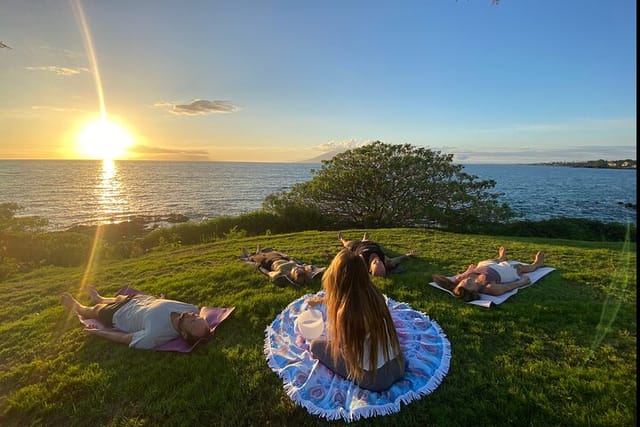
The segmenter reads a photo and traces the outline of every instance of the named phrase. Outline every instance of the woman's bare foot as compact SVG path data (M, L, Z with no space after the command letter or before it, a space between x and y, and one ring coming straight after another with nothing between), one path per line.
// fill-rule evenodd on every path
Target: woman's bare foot
M71 310L75 311L78 303L77 302L70 294L65 292L61 296L61 301L64 306Z
M504 246L501 246L499 249L499 255L498 259L501 261L504 261L506 256L506 250Z
M540 251L536 254L534 261L534 265L536 265L539 267L543 265L544 263L544 253Z
M343 233L341 232L339 232L338 235L338 240L343 241L344 239Z
M362 241L367 241L369 240L369 236L367 232L366 231L363 235Z
M89 294L91 306L102 302L102 296L100 296L96 288L92 286L89 286L87 290L88 295Z

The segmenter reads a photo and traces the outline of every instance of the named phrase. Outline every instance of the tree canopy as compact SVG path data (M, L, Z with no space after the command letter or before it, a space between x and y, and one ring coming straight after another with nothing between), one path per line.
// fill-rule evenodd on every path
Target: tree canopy
M468 229L474 225L508 219L512 215L509 207L496 201L500 194L489 192L496 185L494 180L479 180L477 176L464 173L462 165L453 164L453 155L405 144L392 145L377 141L370 144L338 154L331 159L323 161L321 169L313 171L313 178L309 181L294 185L290 191L272 194L265 199L265 210L279 214L290 213L297 210L308 214L314 210L335 226L352 226L370 228L433 225Z
M0 203L0 232L9 231L33 231L40 230L48 224L48 219L36 216L30 216L16 217L16 212L22 209L17 203L11 202Z

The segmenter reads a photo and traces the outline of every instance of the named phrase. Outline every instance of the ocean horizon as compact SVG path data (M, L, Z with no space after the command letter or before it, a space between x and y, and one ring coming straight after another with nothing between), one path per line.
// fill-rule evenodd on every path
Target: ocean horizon
M289 162L244 162L141 160L106 161L92 160L30 160L0 159L0 203L15 202L24 208L18 212L19 216L39 216L48 218L50 230L62 230L75 225L120 222L137 216L160 217L180 215L194 221L225 216L234 216L260 209L268 194L289 190L294 184L310 180L313 171L321 168L321 163ZM483 179L493 179L497 183L492 192L503 193L499 200L508 204L521 219L538 220L560 217L586 218L604 222L636 223L636 169L598 169L524 164L476 163L463 165L464 171Z

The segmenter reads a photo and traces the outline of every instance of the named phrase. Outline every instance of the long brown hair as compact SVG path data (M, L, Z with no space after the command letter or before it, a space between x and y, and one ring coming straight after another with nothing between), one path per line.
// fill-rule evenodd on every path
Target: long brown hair
M367 267L361 257L344 248L333 260L323 275L322 281L327 309L327 327L330 338L333 342L331 349L333 360L337 361L340 355L344 359L349 378L357 381L363 378L364 343L368 334L370 341L370 366L366 370L375 370L378 363L377 359L379 345L384 349L385 363L395 354L398 362L403 361L400 346L390 313L383 294L372 282Z
M456 298L462 298L465 302L469 302L474 300L479 299L478 292L472 292L461 286L458 286L460 282L454 281L442 275L438 274L434 274L432 277L435 282L440 286L452 292Z

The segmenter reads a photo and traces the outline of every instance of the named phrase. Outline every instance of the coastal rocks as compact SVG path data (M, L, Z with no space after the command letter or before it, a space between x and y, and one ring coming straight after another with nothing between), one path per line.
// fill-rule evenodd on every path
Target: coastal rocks
M616 204L621 205L622 205L626 208L633 209L633 210L637 210L637 204L628 202L619 202Z

